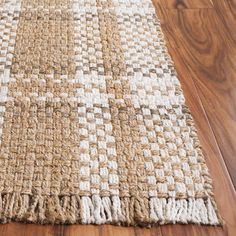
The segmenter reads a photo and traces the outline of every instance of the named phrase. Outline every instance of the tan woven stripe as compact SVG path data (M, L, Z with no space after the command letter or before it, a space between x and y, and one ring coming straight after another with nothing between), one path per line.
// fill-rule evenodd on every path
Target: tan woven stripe
M146 174L144 166L145 161L139 137L138 123L136 117L136 112L131 101L130 96L131 92L129 86L129 80L124 78L127 73L124 56L124 53L121 44L118 25L115 12L114 13L112 0L105 1L97 0L98 14L101 38L105 72L107 76L111 75L112 79L106 79L107 94L114 95L115 98L110 98L109 103L113 128L113 134L116 140L118 171L120 189L119 187L120 197L123 197L122 204L122 208L128 215L129 223L133 223L135 221L134 217L142 218L143 220L148 219L148 212L149 208L148 203L148 186L146 180Z
M36 10L28 8L24 8L19 21L12 70L11 81L9 84L8 101L5 106L6 107L1 147L1 152L4 156L6 161L2 167L6 172L4 185L1 185L2 191L10 191L39 194L67 194L78 192L79 186L72 184L74 180L84 179L79 173L80 165L78 161L79 151L78 147L80 142L77 105L76 101L70 100L71 97L75 97L75 85L66 81L73 78L75 73L74 56L74 46L73 15L69 8L71 4L68 2L67 9L60 8L55 4L55 8L49 12L40 9ZM30 7L34 6L34 1L31 2L23 0L22 5Z
M114 77L118 76L126 75L126 67L123 52L121 45L117 22L116 18L116 14L112 8L113 7L112 0L105 1L101 0L96 0L97 5L98 9L98 15L100 28L100 32L102 44L102 48L103 56L104 63L105 75L112 75L114 79ZM119 78L116 79L119 80Z
M66 4L57 5L57 2L43 1L41 8L33 8L38 5L38 1L32 1L22 0L22 9L17 31L17 36L12 68L12 73L16 73L35 74L39 73L44 74L75 74L74 49L74 32L73 15L70 8L72 3L69 1L65 1ZM50 11L43 7L50 6Z

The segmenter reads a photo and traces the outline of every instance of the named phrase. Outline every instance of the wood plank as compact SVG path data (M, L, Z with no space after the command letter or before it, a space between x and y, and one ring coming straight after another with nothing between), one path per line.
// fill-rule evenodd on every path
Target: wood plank
M53 226L47 226L31 224L13 223L8 223L10 224L5 224L0 226L0 235L3 236L15 236L13 235L22 236L32 235L35 236L44 236L59 235L55 233L57 231L57 227Z
M196 9L203 8L211 8L213 7L212 0L178 0L160 0L162 6L168 9L189 9L198 8Z
M230 35L236 45L236 0L216 0L218 1L213 1L213 5L217 13L220 17L221 18L224 25L224 29L228 29L227 30L230 34Z
M64 235L69 236L81 236L79 235L97 236L101 235L101 226L89 225L76 225L64 226L62 225L61 227L63 230L62 234L61 234L58 235L64 236ZM57 236L58 234L53 234Z

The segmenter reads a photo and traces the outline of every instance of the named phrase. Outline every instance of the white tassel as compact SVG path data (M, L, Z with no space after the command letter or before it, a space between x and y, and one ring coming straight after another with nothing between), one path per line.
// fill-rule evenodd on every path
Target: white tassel
M160 222L160 225L163 221L164 223L165 218L164 214L165 210L164 208L166 205L166 199L164 198L151 198L150 201L150 216L152 221L156 222Z
M220 223L217 217L217 215L210 199L208 199L205 201L202 199L195 199L191 198L187 199L178 199L170 198L167 200L164 198L157 198L155 197L150 199L149 203L150 207L150 222L155 223L163 224L170 223L185 223L183 224L190 223L204 224L215 225L219 225Z
M203 224L207 224L208 222L207 209L206 207L203 199L197 199L196 202L196 207L199 214L199 220L200 224L202 222Z
M90 197L82 197L81 200L81 206L82 210L81 213L82 223L87 224L92 223L99 224L110 223L114 221L117 222L121 221L121 215L122 217L121 211L121 207L120 198L117 196L113 196L112 198L108 197L102 197L102 199L99 195L95 195L93 196L92 197L92 202Z
M104 208L104 222L112 222L112 210L111 201L109 197L103 197L102 200L102 204Z
M216 214L215 210L210 199L208 199L207 202L207 207L209 222L209 224L215 225L219 224L219 221Z
M87 224L94 223L94 208L90 197L86 196L82 196L84 197L81 197L81 221L83 224Z
M112 196L111 200L112 202L112 219L114 222L118 222L122 221L122 215L121 206L121 202L119 196Z

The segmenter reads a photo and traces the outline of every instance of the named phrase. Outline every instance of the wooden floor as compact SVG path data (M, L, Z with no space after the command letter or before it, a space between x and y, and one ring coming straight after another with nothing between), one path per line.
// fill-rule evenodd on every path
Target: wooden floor
M157 13L161 20L163 31L165 35L169 51L175 63L187 102L193 114L199 133L200 138L207 160L208 165L214 182L214 191L219 210L225 222L224 228L190 225L176 225L160 226L149 229L145 229L129 227L127 228L107 225L105 226L85 226L81 225L71 226L52 226L28 225L13 223L0 226L0 235L15 236L44 236L53 235L58 236L62 235L69 236L85 235L90 236L114 236L118 235L125 236L160 236L186 236L184 235L196 236L207 235L205 236L236 235L236 194L233 186L236 186L236 0L153 0Z

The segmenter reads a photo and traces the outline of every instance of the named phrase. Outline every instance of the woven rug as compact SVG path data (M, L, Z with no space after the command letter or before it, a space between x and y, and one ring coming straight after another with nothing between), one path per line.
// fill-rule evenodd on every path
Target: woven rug
M187 106L172 62L166 48L159 21L156 16L151 0L0 0L0 216L1 222L17 221L41 223L66 223L101 224L105 223L149 226L154 224L177 223L194 223L218 225L220 222L213 197L211 181L191 115Z

